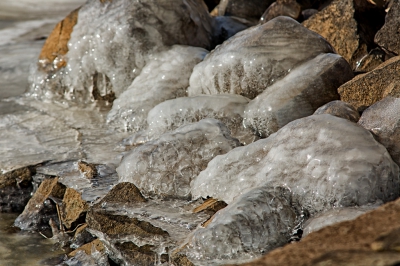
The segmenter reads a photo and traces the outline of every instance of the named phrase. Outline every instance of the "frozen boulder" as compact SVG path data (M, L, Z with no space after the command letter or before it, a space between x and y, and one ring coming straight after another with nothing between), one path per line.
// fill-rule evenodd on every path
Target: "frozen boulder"
M256 187L263 186L272 188L283 187L290 189L294 200L312 215L315 213L335 207L359 206L380 200L385 202L396 199L399 195L400 189L399 168L393 161L384 146L378 143L368 131L356 124L344 119L325 114L311 116L293 121L268 138L260 140L246 146L237 148L224 155L218 156L209 163L207 168L198 175L191 183L193 198L209 196L230 203L237 197Z
M296 66L313 58L322 53L333 53L333 50L329 43L319 35L307 29L293 19L286 17L278 17L266 23L241 31L208 54L204 61L199 64L194 68L193 73L190 78L190 86L188 89L189 96L200 94L214 94L229 93L242 95L251 99L254 98L268 87L291 72Z
M261 137L266 137L293 120L311 115L321 106L331 101L340 99L337 89L340 85L351 79L353 75L351 68L344 58L338 55L329 53L327 54L321 54L292 70L289 74L266 89L248 104L245 110L244 121L245 126L250 128Z
M212 39L212 20L203 1L199 0L172 0L134 1L126 0L108 1L90 0L78 10L74 12L72 17L65 20L61 27L69 21L69 31L65 33L59 38L53 38L44 47L47 51L44 55L50 54L39 59L39 69L33 76L32 94L39 97L65 98L82 102L93 100L93 94L98 94L103 97L107 95L114 95L118 98L139 74L146 63L147 57L167 46L178 44L210 48Z
M175 129L180 126L190 123L193 123L205 118L214 118L219 120L225 124L229 129L232 136L238 139L245 144L253 142L255 137L249 129L244 128L243 123L243 119L244 109L250 100L240 95L224 94L219 95L201 95L190 97L184 97L166 101L158 105L151 110L148 115L147 120L149 126L148 133L151 138L157 137L164 133Z
M186 96L186 89L189 85L189 78L192 72L193 67L202 60L208 51L202 48L178 45L174 45L171 49L156 54L152 56L140 74L120 97L114 101L113 106L107 117L107 122L112 125L118 128L131 131L138 131L147 128L146 118L149 111L155 106L163 101L180 97Z
M172 132L166 133L156 140L148 142L138 147L125 156L117 170L120 178L120 182L130 182L134 184L146 195L157 194L163 196L184 197L186 198L190 196L190 181L199 174L198 173L206 168L209 161L217 155L223 154L240 145L239 141L231 137L228 129L220 121L213 119L204 119L197 123L186 125L179 128Z
M335 100L328 103L324 105L317 109L314 113L314 115L325 114L329 114L346 119L353 122L357 123L360 118L360 116L358 112L352 105L345 102L339 100Z

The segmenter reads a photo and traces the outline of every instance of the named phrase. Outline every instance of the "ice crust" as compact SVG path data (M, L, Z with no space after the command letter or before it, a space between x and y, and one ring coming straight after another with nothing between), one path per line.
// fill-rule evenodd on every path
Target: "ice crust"
M262 92L266 88L285 76L298 65L309 60L322 53L334 53L333 49L328 42L319 35L307 29L293 19L286 17L278 17L262 25L257 26L241 31L212 51L205 59L194 68L193 73L190 78L190 86L188 90L189 97L199 94L215 94L226 93L239 94L252 99Z
M232 203L225 208L216 213L211 222L205 227L201 227L196 230L190 235L187 253L189 259L203 261L213 265L219 260L229 260L236 259L245 260L257 257L275 248L283 245L288 242L290 238L291 230L296 225L297 217L296 213L287 196L282 196L289 192L278 188L277 191L269 191L263 187L259 187L252 190L240 196Z
M280 128L290 122L296 119L312 115L317 108L333 100L339 99L339 94L336 92L338 87L353 77L352 69L345 59L338 55L329 53L325 54L321 54L292 70L289 74L266 89L248 104L245 110L244 119L245 126L253 129L253 131L262 137L266 137L275 132Z
M128 0L108 1L89 0L79 11L77 24L75 25L68 44L69 50L65 57L60 57L55 60L53 70L47 73L37 71L33 75L32 95L39 97L61 99L65 97L66 99L86 102L92 100L92 92L95 86L102 96L113 91L117 97L121 95L138 75L146 64L147 58L157 52L175 44L181 44L209 48L211 43L212 27L212 21L203 2L199 0L174 0L132 1ZM58 70L54 66L61 60L67 60L67 66ZM45 65L50 62L39 62Z
M112 109L108 115L107 120L110 125L126 130L133 131L138 131L146 128L147 124L146 120L148 112L156 105L166 100L186 96L186 89L189 85L189 78L194 66L202 60L208 51L202 48L178 45L174 45L168 50L152 55L140 74L120 97L114 101Z
M193 123L205 118L214 118L219 120L227 126L231 132L231 135L241 141L241 143L247 144L253 142L255 137L250 130L243 127L243 119L244 109L250 100L240 95L224 94L218 95L201 95L190 97L183 97L166 101L157 105L148 113L147 122L149 126L147 131L150 138L155 138L168 131L174 130L178 127L186 124Z
M224 155L217 156L208 165L191 183L193 198L209 196L230 203L234 202L236 197L247 192L253 188L263 186L270 188L284 187L290 190L293 196L293 200L312 215L318 212L335 207L361 206L379 200L385 202L398 198L400 189L399 169L383 146L374 140L373 136L365 129L347 120L324 114L311 116L293 121L268 138L260 140L246 146L236 148Z
M230 137L230 133L226 126L219 121L214 119L208 118L196 123L183 126L171 132L166 133L158 139L147 142L133 150L125 156L117 170L121 182L130 182L136 185L144 194L153 195L180 197L186 198L190 197L190 183L198 173L206 168L209 161L219 154L223 154L240 145L238 140Z

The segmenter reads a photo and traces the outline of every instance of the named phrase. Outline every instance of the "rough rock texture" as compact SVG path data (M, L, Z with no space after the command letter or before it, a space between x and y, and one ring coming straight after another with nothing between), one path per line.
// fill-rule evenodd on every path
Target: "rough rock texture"
M279 195L289 191L282 192L278 190L269 192L264 188L256 188L240 196L233 202L213 216L212 221L207 224L206 227L199 227L190 235L186 254L194 263L196 260L207 261L210 265L219 260L248 259L254 256L263 254L275 248L286 244L290 239L291 231L296 226L297 215L289 200L285 196Z
M399 253L393 250L396 245L387 245L391 248L387 248L380 252L373 252L381 247L386 245L380 243L393 243L390 239L399 239L400 215L400 200L388 203L377 209L360 216L352 221L347 221L331 226L326 227L316 232L310 234L299 242L291 244L279 249L274 250L262 258L249 263L241 264L248 266L264 266L297 265L301 266L310 265L349 265L397 265L400 261Z
M262 24L276 17L281 16L286 16L290 17L294 19L298 19L301 13L301 6L294 0L277 0L269 6L260 19L260 23Z
M385 146L393 159L400 166L400 142L399 144L400 130L399 126L400 118L400 99L391 97L388 96L372 105L364 111L359 121L359 124L368 130L372 132L377 140L378 141Z
M115 93L116 98L121 95L145 66L148 56L171 45L178 44L210 48L212 35L211 18L203 1L197 0L184 1L180 0L166 0L145 2L125 0L117 1L106 1L90 0L78 10L78 19L70 36L67 53L54 61L56 66L61 59L67 58L66 67L59 70L55 68L45 72L34 72L31 94L38 97L61 99L62 98L80 102L88 102L93 100L93 91L98 90L100 95L104 96Z
M42 226L48 224L50 218L56 213L54 208L51 205L50 201L46 200L51 196L57 198L62 198L65 192L65 187L58 183L58 178L44 179L35 193L29 201L24 210L18 217L15 221L14 225L24 230L36 230L41 229Z
M243 18L255 24L257 23L264 12L270 4L274 2L273 0L221 0L217 8L217 12L219 16L234 16L238 17Z
M229 131L224 124L217 120L208 118L210 119L204 119L197 123L186 125L163 135L158 139L146 143L138 147L125 156L117 170L120 178L120 182L130 182L136 185L145 194L155 194L163 196L186 197L190 197L190 182L198 173L206 168L209 161L217 155L223 154L240 145L238 140L231 137Z
M353 122L357 123L360 118L360 116L357 110L351 105L345 102L336 100L328 103L324 105L317 109L314 113L314 115L324 114L328 114L343 118Z
M336 54L321 54L314 58L293 69L289 74L266 89L248 104L244 112L244 125L252 130L258 135L262 137L267 137L288 123L296 119L312 115L317 108L331 101L339 99L337 88L342 84L351 79L353 75L351 68L347 62L340 56Z
M71 228L72 223L76 222L88 209L89 207L86 201L82 200L81 195L80 193L73 189L69 188L67 188L64 195L63 202L62 200L61 217L62 223L66 226L67 230Z
M224 93L239 94L251 99L254 98L268 87L285 76L298 65L311 59L322 53L329 53L333 52L332 47L319 35L305 28L293 19L286 17L278 17L262 25L256 26L240 32L219 46L206 56L203 62L196 65L190 78L190 86L188 89L189 96L194 96L200 94L219 94Z
M120 128L132 131L138 131L147 128L146 118L148 113L153 107L162 102L174 98L186 96L186 89L189 85L189 79L194 66L201 61L208 52L204 48L176 45L167 50L153 55L140 74L120 97L114 101L112 109L107 116L107 120L110 125Z
M354 7L353 0L335 0L330 5L307 20L302 24L307 28L320 34L334 47L338 54L342 55L350 64L353 55L359 46L359 37L357 34L357 23L354 18Z
M229 204L239 195L245 193L254 187L263 186L271 188L282 187L288 188L292 193L294 202L300 205L312 215L316 213L333 207L363 205L380 200L385 202L398 198L400 190L399 168L393 161L385 148L374 139L370 132L350 121L329 115L315 115L293 121L268 138L260 140L246 146L236 148L224 155L214 158L208 165L191 183L193 198L209 196L224 201Z
M354 106L358 111L362 111L376 102L387 96L391 96L396 97L400 96L400 77L399 73L400 69L400 57L395 57L386 61L370 72L357 76L348 82L339 87L338 90L342 101L347 102Z
M91 255L93 251L104 252L105 250L104 246L102 243L99 239L97 239L93 241L84 245L83 245L77 249L69 253L68 256L72 257L76 255L80 250L84 251L87 255Z
M400 1L394 0L386 16L385 23L383 27L379 30L375 36L375 41L380 47L389 52L400 56L400 30L399 32L400 24L399 18L400 16Z
M157 137L164 133L175 129L183 125L200 121L205 118L214 118L224 123L231 132L231 136L238 139L241 143L246 144L253 142L256 137L251 131L243 126L243 121L244 109L250 100L240 95L224 94L219 95L201 95L190 97L184 97L166 101L158 105L151 110L148 115L147 120L149 127L147 131L150 138Z
M378 48L374 48L376 49L371 50L368 54L357 60L356 65L354 69L355 72L361 73L365 73L371 71L377 67L385 61L386 56L385 52Z
M133 184L129 182L121 182L114 186L100 202L99 205L103 203L118 203L127 204L137 202L145 202L147 201L143 196L138 188Z
M31 197L31 193L33 189L32 182L32 177L35 173L35 167L30 166L17 169L0 175L0 212L22 212L25 206Z

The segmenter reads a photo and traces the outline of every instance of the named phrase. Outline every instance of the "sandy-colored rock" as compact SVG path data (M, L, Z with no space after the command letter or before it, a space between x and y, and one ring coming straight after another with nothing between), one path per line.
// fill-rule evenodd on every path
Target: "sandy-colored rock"
M392 1L392 4L388 13L387 13L384 26L379 30L375 36L375 42L382 48L391 53L398 55L400 55L400 30L399 32L400 24L400 19L399 21L400 13L400 1Z
M392 252L374 252L366 251L341 250L330 252L312 261L311 265L320 266L338 266L336 265L345 266L363 266L370 265L389 266L393 266L397 265L400 261L400 253Z
M107 204L108 203L121 203L123 204L139 202L145 202L147 201L141 193L139 189L132 183L128 182L121 182L114 186L108 193L100 202L99 205L103 204L103 203Z
M294 0L277 0L277 1L271 4L260 18L260 23L262 24L276 17L281 16L286 16L290 17L294 19L298 19L301 13L301 6Z
M81 194L75 190L71 188L67 188L62 202L61 214L61 218L62 222L66 227L66 228L70 229L72 224L73 223L78 220L81 215L87 211L89 207L86 201L82 200Z
M336 101L332 101L324 105L317 109L314 113L314 115L324 114L328 114L343 118L353 122L357 123L360 118L360 116L356 109L351 105L345 102L344 102L337 100Z
M355 52L359 46L359 38L357 34L357 23L354 17L354 7L353 0L335 0L327 7L304 22L303 25L309 29L316 32L321 35L336 49L337 53L344 57L349 62L350 62Z
M359 75L338 88L341 100L349 103L355 107L358 111L362 111L376 102L387 96L391 96L396 97L400 96L400 57L395 57L386 61L373 70L365 74Z
M394 234L400 226L400 199L395 201L388 203L377 209L360 216L352 221L347 221L331 226L326 227L316 232L312 233L300 241L275 250L258 260L243 265L251 266L296 265L300 266L305 265L397 265L396 263L400 262L400 257L398 252L393 252L388 255L385 253L374 253L370 243L374 243L381 236ZM329 258L330 256L335 257L336 262L331 262L327 261L323 264L324 258ZM385 264L377 264L378 261L393 262ZM362 258L364 263L358 263ZM355 264L349 264L352 260ZM336 252L334 256L328 254L333 254ZM370 255L365 254L370 252ZM364 260L368 258L371 260Z
M168 254L163 254L160 256L154 251L153 246L149 245L138 246L131 242L127 242L117 243L113 247L119 251L117 251L124 260L124 264L131 265L156 265L164 263L169 261Z
M68 254L69 257L72 257L76 255L80 250L84 251L87 255L91 255L94 250L98 251L99 252L104 252L105 249L103 243L98 239L84 245L73 251Z

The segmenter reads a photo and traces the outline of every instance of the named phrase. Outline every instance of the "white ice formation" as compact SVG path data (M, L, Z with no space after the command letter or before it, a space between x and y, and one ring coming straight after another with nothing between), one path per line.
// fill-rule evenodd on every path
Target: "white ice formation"
M164 134L160 138L146 143L136 148L124 157L117 171L121 182L130 182L136 185L144 194L149 195L157 194L163 196L182 197L186 198L190 197L190 181L199 174L198 173L206 168L209 161L217 155L223 154L240 145L239 141L231 137L229 131L224 124L217 120L209 118L196 123L183 126L171 132Z
M186 96L186 89L189 84L189 80L193 67L202 60L208 51L202 48L196 47L178 45L174 45L168 50L150 56L148 62L141 72L127 89L114 101L112 109L109 113L107 120L109 124L115 127L131 131L137 131L147 128L146 118L148 113L153 107L162 102L174 98Z

